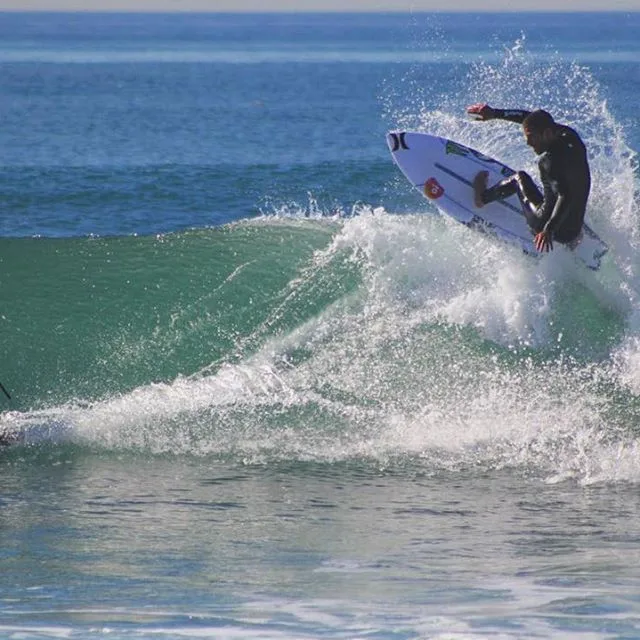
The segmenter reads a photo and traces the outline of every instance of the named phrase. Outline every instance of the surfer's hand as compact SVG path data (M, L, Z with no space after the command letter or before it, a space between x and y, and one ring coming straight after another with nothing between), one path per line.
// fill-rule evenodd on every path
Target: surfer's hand
M547 252L553 249L551 234L547 231L542 231L535 235L535 246L538 252Z
M495 118L495 114L494 109L485 103L477 103L467 107L466 112L477 120L481 120L481 121L493 119Z

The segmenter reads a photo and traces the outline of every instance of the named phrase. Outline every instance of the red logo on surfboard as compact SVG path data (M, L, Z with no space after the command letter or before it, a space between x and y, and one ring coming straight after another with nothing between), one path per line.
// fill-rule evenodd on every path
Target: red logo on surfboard
M424 187L424 192L426 196L430 199L437 199L441 197L444 193L444 189L433 176L425 182Z

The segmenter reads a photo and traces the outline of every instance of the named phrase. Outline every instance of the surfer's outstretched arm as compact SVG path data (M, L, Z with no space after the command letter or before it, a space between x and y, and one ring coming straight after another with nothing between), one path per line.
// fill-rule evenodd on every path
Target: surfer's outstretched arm
M484 121L494 119L498 119L510 121L521 125L525 119L531 112L527 110L515 109L501 109L492 107L485 103L478 103L473 105L468 106L466 111L470 115L474 116L476 120Z

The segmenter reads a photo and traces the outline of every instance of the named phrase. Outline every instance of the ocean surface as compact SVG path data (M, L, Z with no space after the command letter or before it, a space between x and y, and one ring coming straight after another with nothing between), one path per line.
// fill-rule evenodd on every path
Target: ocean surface
M640 638L640 122L640 13L571 14L181 15L2 13L0 21L0 380L10 397L0 395L0 434L19 436L20 442L0 448L0 638L39 638L408 639ZM589 149L594 184L586 219L610 247L599 272L588 271L561 247L539 260L448 220L408 185L393 163L384 136L389 129L413 129L450 137L534 174L536 160L516 124L469 121L464 107L480 100L500 107L545 108L580 132Z

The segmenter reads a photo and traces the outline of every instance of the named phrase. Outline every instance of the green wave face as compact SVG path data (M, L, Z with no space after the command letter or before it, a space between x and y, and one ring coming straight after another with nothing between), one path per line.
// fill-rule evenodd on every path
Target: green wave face
M251 345L245 344L282 303L291 282L316 249L330 242L331 225L267 224L257 223L153 237L124 237L100 239L1 239L0 244L3 348L1 380L13 390L14 408L35 408L76 400L86 401L125 391L156 381L168 381L179 375L189 375L218 360L238 357ZM314 292L314 297L285 307L262 333L275 333L310 316L340 294L339 286Z

